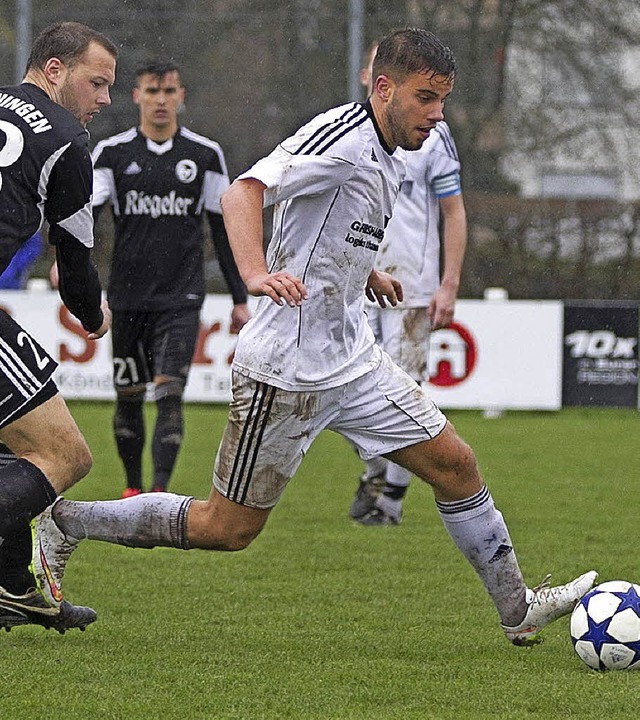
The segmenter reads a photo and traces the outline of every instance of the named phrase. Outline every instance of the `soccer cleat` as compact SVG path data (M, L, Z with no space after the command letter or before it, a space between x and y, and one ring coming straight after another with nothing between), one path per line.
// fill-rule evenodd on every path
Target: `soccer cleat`
M57 525L52 516L52 510L60 499L59 497L54 503L31 521L33 540L33 554L30 568L36 580L37 588L46 602L53 608L61 607L62 599L61 583L67 561L80 540L68 539Z
M395 516L375 506L373 509L361 517L355 518L356 522L365 526L396 526L400 524L401 519L401 515Z
M528 609L523 620L518 626L512 627L501 625L506 636L514 645L523 646L535 644L540 641L536 636L545 626L557 619L572 612L581 597L593 588L598 578L598 573L594 571L589 571L565 585L554 587L549 587L549 575L537 586L532 589L527 588L525 597L528 605Z
M91 608L73 605L63 600L59 607L52 608L37 590L23 595L12 595L0 587L0 628L4 628L8 632L14 627L25 625L38 625L48 629L52 628L62 635L68 630L77 628L84 632L85 628L97 619L97 614Z
M123 491L121 495L121 499L125 499L136 496L142 493L142 489L137 488L126 487Z
M357 520L365 516L375 508L375 502L385 485L385 479L384 475L377 475L370 478L361 477L356 492L349 508L348 514L351 519Z

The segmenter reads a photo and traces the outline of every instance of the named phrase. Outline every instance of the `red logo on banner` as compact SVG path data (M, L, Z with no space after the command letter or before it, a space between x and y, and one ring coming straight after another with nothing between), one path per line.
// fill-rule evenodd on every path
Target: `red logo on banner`
M430 337L428 362L429 376L429 382L434 385L443 387L456 385L468 378L474 369L477 359L477 348L476 343L470 331L458 323L454 322L445 328L433 332Z

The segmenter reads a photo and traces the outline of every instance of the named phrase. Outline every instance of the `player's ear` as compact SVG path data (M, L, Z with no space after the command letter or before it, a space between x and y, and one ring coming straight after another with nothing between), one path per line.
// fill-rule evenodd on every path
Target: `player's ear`
M132 100L137 106L139 103L140 94L139 92L139 88L135 87L132 90Z
M64 76L66 68L60 59L56 57L52 57L46 61L43 67L43 72L48 81L55 85L59 84Z
M387 75L380 75L375 79L374 86L374 91L383 101L387 102L391 97L393 93L393 82Z

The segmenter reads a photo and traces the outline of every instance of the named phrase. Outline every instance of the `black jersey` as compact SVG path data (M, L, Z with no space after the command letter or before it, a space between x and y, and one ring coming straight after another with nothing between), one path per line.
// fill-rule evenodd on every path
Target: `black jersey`
M0 88L0 273L6 268L15 252L38 230L46 219L49 224L49 242L55 246L60 278L59 292L64 303L89 332L99 329L103 321L100 300L101 289L96 270L91 261L90 250L93 245L93 217L91 209L92 171L87 132L79 121L66 109L51 100L43 90L29 82L16 86Z
M109 201L113 206L115 233L108 292L109 305L115 310L160 310L175 307L201 304L205 295L202 210L221 214L220 197L229 184L223 152L217 143L180 127L174 137L161 144L151 141L134 128L98 143L92 155L94 163L94 206L98 207Z
M0 88L0 273L5 269L16 250L38 230L46 218L53 229L60 228L87 247L93 246L93 221L90 203L92 183L92 173L87 132L78 120L65 109L51 100L40 88L28 82L17 86Z

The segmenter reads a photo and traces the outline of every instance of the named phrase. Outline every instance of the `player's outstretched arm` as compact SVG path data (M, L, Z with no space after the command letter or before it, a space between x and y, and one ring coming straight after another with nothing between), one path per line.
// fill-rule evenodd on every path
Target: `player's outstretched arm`
M58 226L51 226L50 237L56 249L56 264L58 271L58 288L62 301L72 314L76 316L91 339L97 339L105 334L110 326L111 314L106 303L101 296L101 287L96 269L92 262L90 249L85 246Z
M467 240L467 230L466 213L462 193L442 198L439 202L443 225L443 254L444 260L441 284L432 297L428 310L432 331L448 326L452 321L459 287Z
M268 296L279 305L287 304L292 307L299 305L307 296L306 289L300 279L284 271L273 273L268 272L263 246L263 234L262 213L265 185L256 179L243 179L234 181L228 190L222 195L221 202L224 221L229 241L240 275L246 286L248 293L255 296Z

